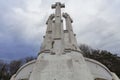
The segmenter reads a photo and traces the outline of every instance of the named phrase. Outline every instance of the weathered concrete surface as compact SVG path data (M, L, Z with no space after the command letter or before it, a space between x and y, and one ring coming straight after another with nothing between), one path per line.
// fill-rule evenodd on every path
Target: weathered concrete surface
M80 53L76 52L72 52L67 54L61 55L52 55L44 53L43 53L40 55L39 56L35 65L32 74L31 72L30 80L49 80L47 79L52 80L93 80L93 77L90 72L89 69L88 69L83 57L82 56Z

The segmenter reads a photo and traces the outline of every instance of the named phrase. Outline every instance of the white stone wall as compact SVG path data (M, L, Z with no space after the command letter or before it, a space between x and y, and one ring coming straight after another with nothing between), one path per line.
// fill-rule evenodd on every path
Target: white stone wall
M113 80L120 80L119 78L115 73L111 72L112 76L113 76Z
M100 63L96 61L91 59L85 58L85 61L84 58L80 53L73 51L72 52L64 54L65 55L51 55L47 53L43 53L38 57L37 61L32 61L28 63L27 63L20 68L15 75L12 76L10 80L29 79L27 80L49 80L47 79L52 80L54 79L59 80L93 80L96 78L102 78L108 80L119 80L119 78L115 74L110 72L105 66ZM94 79L90 79L93 77ZM32 75L31 73L32 71Z
M88 68L87 67L86 63L85 63L84 59L80 53L76 52L70 52L72 53L61 55L52 55L45 53L43 53L40 55L39 56L34 68L33 67L33 72L31 73L30 80L93 80L93 78Z
M25 79L29 79L29 77L33 69L35 62L35 60L32 61L28 63L27 63L20 68L17 72L15 76L15 80Z
M102 64L97 61L90 59L87 58L85 59L88 66L90 70L94 77L95 78L102 78L108 80L112 80L112 75L110 71Z

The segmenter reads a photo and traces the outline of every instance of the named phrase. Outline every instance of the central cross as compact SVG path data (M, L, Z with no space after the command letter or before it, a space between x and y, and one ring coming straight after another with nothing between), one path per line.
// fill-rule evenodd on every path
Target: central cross
M55 9L55 27L54 34L55 32L54 37L54 39L60 39L62 37L63 31L62 25L61 22L62 24L61 20L62 22L61 17L61 8L64 8L65 6L66 5L59 3L61 2L56 2L56 3L52 5L52 9Z
M61 17L61 8L64 8L65 6L66 5L59 3L61 2L55 2L57 3L52 5L52 9L54 9L55 7L56 11L55 9L55 14L57 17Z

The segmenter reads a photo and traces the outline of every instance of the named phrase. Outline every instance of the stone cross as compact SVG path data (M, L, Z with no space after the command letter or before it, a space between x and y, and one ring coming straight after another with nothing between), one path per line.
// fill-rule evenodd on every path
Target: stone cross
M62 14L63 16L66 20L66 30L71 30L72 31L73 30L72 27L71 23L73 22L72 18L68 15L70 14L64 13Z
M49 32L47 33L52 32L52 24L54 16L54 14L51 14L48 19L46 23L48 26L47 27L47 31L45 32Z
M55 29L54 34L55 32L54 37L54 39L61 39L62 33L63 33L61 21L62 21L61 18L61 8L64 8L65 6L66 5L59 3L61 2L55 2L57 3L52 5L53 10L55 7L55 28L54 26Z
M61 17L61 8L64 8L65 6L66 5L59 3L61 2L55 2L57 3L52 5L52 9L56 8L54 9L56 9L55 12L55 16L60 17Z
M77 43L74 33L73 34L72 24L71 24L73 21L69 15L70 14L64 13L62 14L66 21L66 30L68 31L69 35L69 43L71 46L71 48L76 50L77 48L78 50Z

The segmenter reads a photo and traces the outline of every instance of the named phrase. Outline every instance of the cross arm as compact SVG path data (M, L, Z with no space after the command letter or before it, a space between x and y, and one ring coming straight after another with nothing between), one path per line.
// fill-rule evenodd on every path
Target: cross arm
M61 2L56 2L56 4L54 4L50 7L52 7L52 9L56 8L56 6L60 6L62 8L66 7L64 6L66 5L59 3Z

